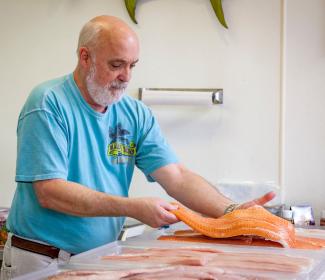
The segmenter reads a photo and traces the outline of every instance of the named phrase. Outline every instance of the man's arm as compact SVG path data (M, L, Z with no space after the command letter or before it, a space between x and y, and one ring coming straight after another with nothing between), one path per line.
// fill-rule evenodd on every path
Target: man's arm
M72 215L79 216L126 216L134 218L153 227L157 227L179 221L170 211L176 207L158 198L129 198L110 195L90 189L80 184L60 179L52 179L48 180L37 181L32 184L39 202L42 207Z
M193 210L212 217L218 217L223 215L225 210L229 205L234 204L234 202L220 193L217 189L210 184L203 178L188 169L180 164L170 164L154 171L151 175L166 191L171 196L189 208ZM276 195L272 192L270 192L258 199L239 205L238 208L247 208L257 204L262 205L266 203Z

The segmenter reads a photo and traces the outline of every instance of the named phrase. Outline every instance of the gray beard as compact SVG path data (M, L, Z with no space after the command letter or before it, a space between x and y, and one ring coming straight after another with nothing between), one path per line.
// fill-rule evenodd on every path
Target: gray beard
M124 94L128 83L124 82L114 81L104 86L98 85L94 78L96 73L96 69L93 65L90 69L90 71L86 77L86 86L89 94L93 101L98 105L105 107L111 105L120 101Z

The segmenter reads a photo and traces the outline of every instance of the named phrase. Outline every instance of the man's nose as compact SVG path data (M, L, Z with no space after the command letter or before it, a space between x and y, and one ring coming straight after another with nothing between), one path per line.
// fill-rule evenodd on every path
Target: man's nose
M131 69L127 67L125 67L120 73L118 77L119 80L123 82L129 82L129 81L131 78Z

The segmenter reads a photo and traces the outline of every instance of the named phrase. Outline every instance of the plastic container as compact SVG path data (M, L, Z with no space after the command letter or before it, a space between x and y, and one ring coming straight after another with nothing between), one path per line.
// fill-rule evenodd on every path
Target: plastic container
M285 219L290 222L293 223L293 211L291 210L282 210L282 218Z
M309 205L295 205L290 207L293 212L293 216L294 224L298 226L304 226L315 225L315 222L312 207Z
M77 255L72 257L69 264L63 265L52 265L47 269L29 274L24 275L14 280L27 280L32 279L36 280L45 279L49 276L55 275L61 272L69 270L124 270L145 268L152 267L144 262L107 261L102 259L103 256L120 254L130 249L161 248L182 248L186 247L212 248L229 253L234 252L251 253L255 255L262 253L270 255L275 253L275 257L283 255L295 257L302 257L312 259L312 265L307 269L299 273L288 273L269 271L252 270L248 271L244 268L240 269L234 269L237 273L267 277L271 279L292 280L294 279L299 280L315 280L319 278L325 270L325 250L316 251L281 248L258 247L227 245L181 242L157 241L156 238L168 231L184 228L184 223L179 223L180 227L172 226L167 230L155 230L146 233L140 237L131 238L124 242L120 241L114 242ZM167 264L159 263L154 266L162 267Z

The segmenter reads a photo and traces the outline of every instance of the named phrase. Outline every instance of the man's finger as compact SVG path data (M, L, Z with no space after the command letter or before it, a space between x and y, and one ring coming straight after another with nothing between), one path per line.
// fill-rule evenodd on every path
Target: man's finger
M251 207L255 205L263 205L273 199L276 195L273 191L267 193L261 197L251 201L244 203L237 207L239 209L245 209Z
M271 191L267 193L266 194L259 198L254 200L255 204L259 205L263 205L265 204L274 198L277 195L272 191Z
M167 225L168 224L172 224L178 222L179 220L175 215L163 209L164 218L163 216L163 218Z
M167 210L168 211L174 210L178 209L178 205L167 203L169 202L162 201L160 204L160 206Z

